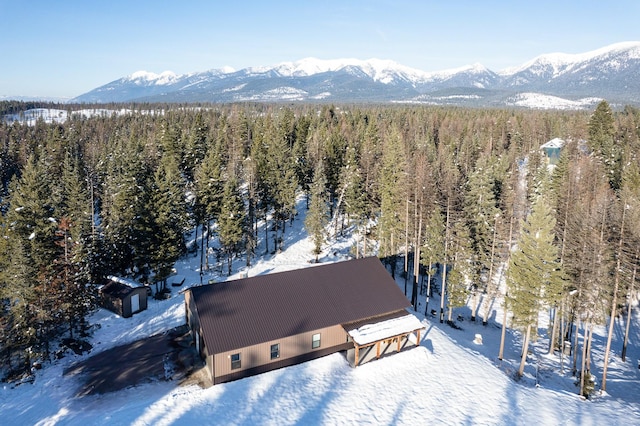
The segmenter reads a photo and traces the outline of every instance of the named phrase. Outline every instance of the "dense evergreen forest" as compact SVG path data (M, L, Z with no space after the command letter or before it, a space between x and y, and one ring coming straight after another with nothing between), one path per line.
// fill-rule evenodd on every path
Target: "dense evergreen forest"
M176 260L188 253L214 253L231 269L233 260L251 264L258 238L266 242L268 253L281 250L289 221L296 215L297 196L306 195L306 228L316 247L309 259L317 258L328 238L349 230L358 236L353 256L379 255L395 274L396 264L409 284L410 301L417 307L420 274L426 275L429 293L435 295L431 278L437 267L446 278L436 301L440 322L451 321L457 307L472 305L472 320L489 321L490 308L496 297L506 302L511 326L523 332L525 355L529 341L536 338L538 313L548 309L554 317L550 352L584 333L583 355L589 351L592 325L608 323L611 336L614 317L628 311L636 300L640 243L640 110L629 107L615 113L604 100L593 112L573 112L390 106L259 105L137 106L130 115L70 119L63 124L0 123L0 351L9 376L29 368L34 361L52 357L54 340L81 337L90 331L89 314L96 308L97 286L109 274L128 276L149 284L165 283ZM551 168L539 146L558 136L566 142L556 166ZM574 350L573 370L583 378L582 393L588 393L589 356L577 367ZM200 255L201 271L211 268L209 255ZM0 110L11 113L24 106L5 104Z

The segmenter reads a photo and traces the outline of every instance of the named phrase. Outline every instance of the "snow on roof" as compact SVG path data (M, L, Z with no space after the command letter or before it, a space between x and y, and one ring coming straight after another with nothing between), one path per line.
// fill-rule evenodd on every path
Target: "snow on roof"
M132 280L126 279L127 278L118 277L111 275L110 274L107 278L112 281L128 286L133 288L142 287L143 287L143 285Z
M357 329L349 331L348 333L356 344L360 345L364 345L368 344L391 337L412 332L419 329L425 328L418 318L411 314L404 316L362 326Z
M554 138L541 146L541 149L548 148L562 148L566 142L562 139L558 138Z

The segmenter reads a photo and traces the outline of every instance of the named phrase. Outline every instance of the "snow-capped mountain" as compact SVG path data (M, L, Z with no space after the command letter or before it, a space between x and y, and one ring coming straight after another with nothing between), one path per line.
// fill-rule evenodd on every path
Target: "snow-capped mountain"
M514 100L525 92L530 99L533 94L567 100L566 105L591 105L599 99L621 104L640 104L640 42L624 42L581 54L568 54L556 53L539 56L520 66L495 72L477 64L445 71L427 72L407 67L392 61L376 59L363 60L353 59L323 60L312 58L270 66L253 67L237 70L226 68L180 75L169 72L158 74L140 71L97 88L72 100L73 102L96 103L141 101L148 102L227 102L260 101L385 102L395 102L489 106L519 105Z
M523 88L529 91L536 91L569 98L592 96L617 99L636 104L640 101L640 42L629 42L615 44L604 48L582 54L571 55L558 53L539 56L520 67L501 72L502 88Z

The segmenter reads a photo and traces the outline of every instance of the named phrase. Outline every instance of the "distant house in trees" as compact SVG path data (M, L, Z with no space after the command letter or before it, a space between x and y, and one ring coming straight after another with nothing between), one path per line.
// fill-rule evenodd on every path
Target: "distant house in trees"
M100 306L113 312L125 318L131 317L134 314L147 308L147 298L148 292L146 287L135 282L122 278L113 276L109 276L106 283L99 290L100 295L99 302Z
M547 159L548 164L555 165L559 159L560 155L562 149L565 144L565 140L558 138L554 138L544 144L540 147L543 151Z
M369 360L419 344L423 324L406 310L411 304L378 259L370 257L295 270L194 287L185 291L185 303L187 322L193 336L196 350L205 361L207 370L213 385L299 363L343 350L353 367Z

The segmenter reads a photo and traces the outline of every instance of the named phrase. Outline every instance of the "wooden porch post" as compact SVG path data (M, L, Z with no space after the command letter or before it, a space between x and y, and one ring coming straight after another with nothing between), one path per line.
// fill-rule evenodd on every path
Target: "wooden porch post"
M380 356L380 341L377 341L376 344L376 358L378 359Z
M401 342L402 336L398 336L397 339L397 352L400 352L401 346Z
M416 346L420 346L420 329L418 329L417 332L417 341Z
M359 347L359 345L355 344L355 353L354 368L357 367L358 363Z

